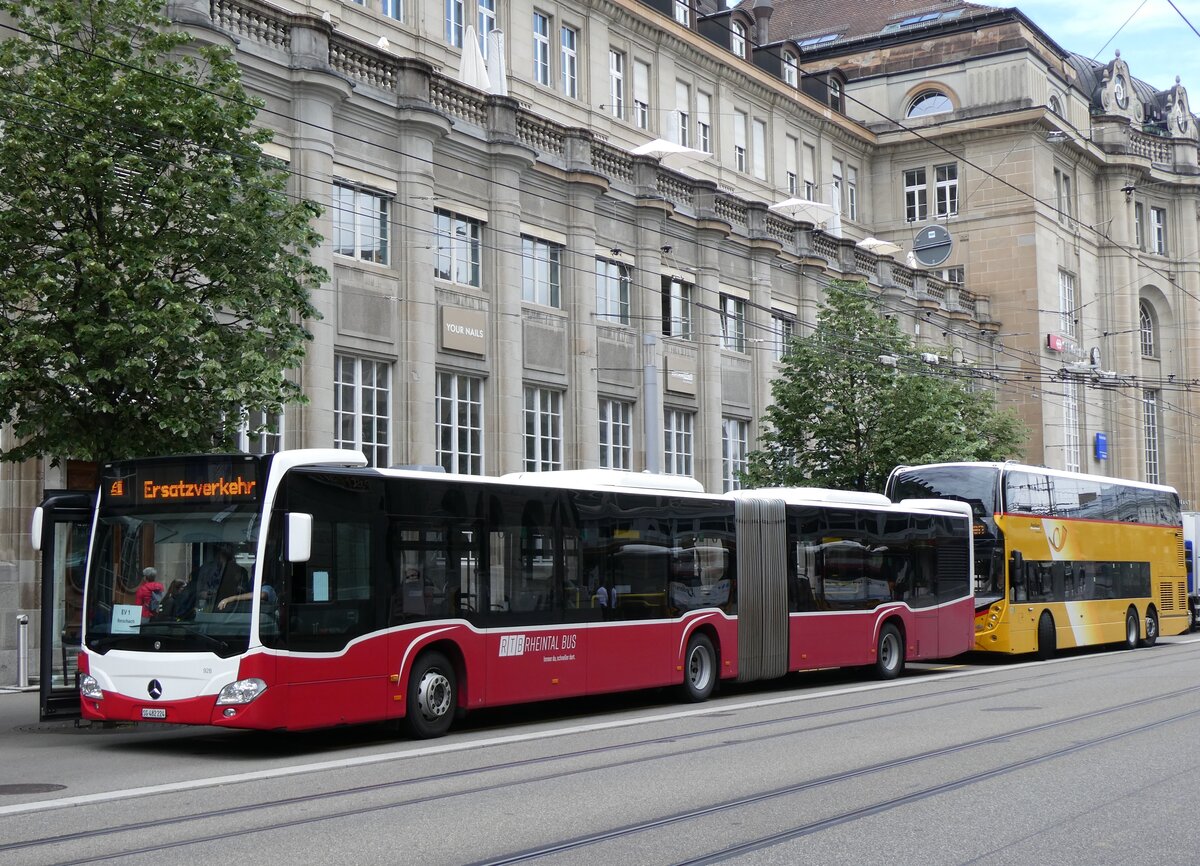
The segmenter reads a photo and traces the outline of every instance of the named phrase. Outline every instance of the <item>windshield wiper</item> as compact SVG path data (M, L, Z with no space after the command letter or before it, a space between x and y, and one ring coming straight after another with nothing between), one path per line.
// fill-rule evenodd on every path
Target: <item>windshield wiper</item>
M230 643L203 632L189 630L185 628L168 631L159 630L151 632L125 633L94 638L88 638L86 645L95 652L102 652L124 643L133 643L131 647L140 649L139 642L155 638L161 638L182 643L195 639L202 645L214 650L218 654L232 654Z

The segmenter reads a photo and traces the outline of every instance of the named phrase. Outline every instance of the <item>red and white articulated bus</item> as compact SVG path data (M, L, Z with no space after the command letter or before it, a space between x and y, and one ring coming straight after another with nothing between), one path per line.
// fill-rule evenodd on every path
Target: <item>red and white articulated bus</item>
M795 489L705 495L692 479L586 470L486 478L409 470L367 468L361 453L336 450L295 450L266 456L212 455L121 461L104 466L90 538L79 667L84 718L292 730L397 719L416 737L441 736L459 713L485 707L674 685L687 700L705 700L720 680L754 681L818 667L872 666L881 678L897 677L907 660L953 657L973 645L972 535L969 507L952 501L916 500L894 504L881 495Z

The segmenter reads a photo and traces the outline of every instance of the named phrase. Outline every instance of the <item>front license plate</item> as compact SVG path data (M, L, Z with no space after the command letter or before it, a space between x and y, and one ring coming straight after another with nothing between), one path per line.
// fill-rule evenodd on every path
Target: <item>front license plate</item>
M141 717L144 719L167 719L167 710L164 708L143 708L141 711Z

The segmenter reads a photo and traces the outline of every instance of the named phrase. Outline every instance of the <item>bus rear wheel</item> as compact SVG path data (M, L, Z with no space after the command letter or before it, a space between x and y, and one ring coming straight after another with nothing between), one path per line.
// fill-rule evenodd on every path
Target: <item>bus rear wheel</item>
M879 634L875 665L875 673L879 679L893 679L899 676L905 665L904 646L899 630L894 625L889 623L883 626Z
M1056 653L1056 632L1053 617L1049 612L1043 612L1039 621L1037 635L1037 647L1036 654L1038 658L1044 660L1052 658Z
M694 634L689 641L685 655L683 692L687 700L694 702L702 702L708 699L714 691L717 678L716 654L711 640L703 634Z
M1139 631L1138 620L1135 612L1131 610L1127 613L1125 629L1125 647L1130 650L1134 649L1138 646L1139 638Z
M427 652L419 657L411 672L408 689L406 718L408 731L414 738L423 739L439 737L445 734L453 721L457 705L457 687L455 670L449 660L440 652Z
M1146 647L1151 647L1155 645L1159 634L1159 623L1157 613L1152 607L1147 610L1145 621L1145 637L1141 641L1141 646Z

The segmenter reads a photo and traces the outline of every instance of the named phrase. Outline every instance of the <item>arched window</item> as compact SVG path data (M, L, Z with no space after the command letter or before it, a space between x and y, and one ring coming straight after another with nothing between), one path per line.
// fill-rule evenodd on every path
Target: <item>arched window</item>
M797 56L789 51L783 52L783 76L786 84L792 87L798 87L799 75Z
M950 112L954 110L953 104L948 96L941 91L930 89L921 92L910 102L906 112L906 117L911 118L921 117Z
M1142 357L1156 357L1157 353L1154 316L1146 303L1142 302L1139 306L1140 349Z
M746 48L747 30L745 25L740 22L735 21L732 25L731 30L731 51L737 56L741 58L746 58Z
M828 83L829 107L840 113L844 113L843 90L841 80L831 74Z
M1051 95L1049 99L1049 109L1055 114L1060 116L1064 115L1062 103L1057 95Z

